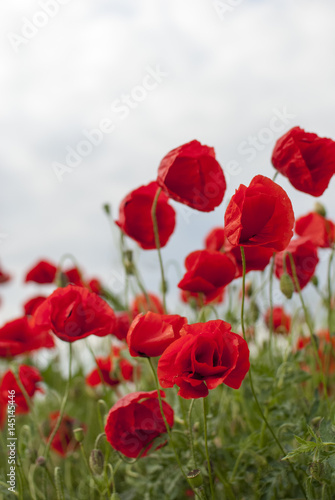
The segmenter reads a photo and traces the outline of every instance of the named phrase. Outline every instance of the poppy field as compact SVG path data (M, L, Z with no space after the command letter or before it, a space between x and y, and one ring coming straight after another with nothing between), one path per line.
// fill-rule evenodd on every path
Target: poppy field
M227 183L223 169L216 158L214 148L194 140L171 151L163 157L151 182L134 189L123 198L115 221L108 204L103 209L115 231L126 278L123 292L117 294L101 280L91 276L69 255L58 263L40 259L27 268L23 281L39 284L40 294L29 299L22 307L22 316L0 325L0 499L177 500L192 498L203 500L273 500L286 499L331 500L335 498L335 347L334 278L335 222L322 203L322 196L335 173L335 141L295 127L286 132L274 145L267 176L256 175L248 186L241 184L229 201L225 199ZM172 238L178 220L171 199L199 212L210 212L227 202L221 227L209 227L202 246L184 257L184 268L175 291L169 287L163 248ZM132 240L142 251L155 250L152 254L160 274L160 295L149 290L136 254L128 243ZM296 190L306 194L306 214L296 217L292 201L280 183L284 175ZM11 270L0 268L0 288L11 280ZM179 299L173 307L166 298L167 291ZM320 275L320 264L325 263L326 276ZM312 289L318 300L308 301ZM51 294L44 293L46 285L53 287Z

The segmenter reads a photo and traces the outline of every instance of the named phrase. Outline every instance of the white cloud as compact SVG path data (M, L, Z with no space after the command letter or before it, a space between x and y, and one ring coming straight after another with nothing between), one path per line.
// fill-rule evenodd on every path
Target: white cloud
M335 36L333 25L335 6L332 1L284 0L242 2L221 21L210 0L138 0L106 1L73 0L59 9L59 13L15 54L7 37L9 32L20 33L24 17L31 20L40 7L40 1L13 0L0 6L1 43L0 92L3 97L0 116L1 143L0 160L5 175L1 188L2 218L0 228L10 235L0 247L3 266L15 272L19 278L28 266L40 256L58 258L62 252L73 251L89 274L108 274L113 251L101 205L108 200L116 207L127 192L154 178L160 159L171 149L194 138L215 147L218 158L224 167L229 160L236 160L241 164L242 174L230 179L229 194L241 183L248 183L255 174L273 175L270 159L273 144L269 144L251 163L238 153L239 144L269 124L274 108L281 109L285 106L296 115L296 123L319 134L335 138L333 85L335 74L333 51ZM95 128L103 117L112 117L111 103L140 83L148 66L159 64L170 74L167 79L130 113L126 120L118 122L116 130L72 173L64 176L64 182L60 184L51 169L53 160L61 161L68 145L74 147L81 138L83 128ZM176 256L180 263L188 252L199 247L207 230L223 221L224 206L210 215L195 214L188 224L179 216L177 231L166 250L166 259ZM8 298L0 312L5 319L19 311L20 301L26 293L18 283L1 293ZM294 191L284 179L279 181L293 198L297 215L311 209L315 199ZM332 214L335 210L334 180L322 198ZM153 261L150 253L142 258L143 266ZM155 275L149 279L153 287Z

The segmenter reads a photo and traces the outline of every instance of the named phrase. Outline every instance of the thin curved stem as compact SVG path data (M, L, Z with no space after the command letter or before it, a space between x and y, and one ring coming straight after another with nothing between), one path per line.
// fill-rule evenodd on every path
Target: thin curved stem
M165 314L167 313L166 304L166 283L164 269L161 252L161 247L160 242L158 225L157 218L157 212L156 214L158 199L163 188L158 188L153 203L151 213L153 225L154 234L156 247L158 252L159 262L161 274L162 284L162 289L163 307Z
M289 257L292 271L294 284L299 296L300 300L304 313L306 322L310 333L311 341L314 351L317 363L319 368L323 386L324 395L329 407L329 402L327 388L327 383L325 374L323 369L321 360L319 354L314 332L313 327L310 320L310 316L305 303L303 297L297 275L296 268L292 253L288 252Z
M205 449L208 467L209 480L210 486L211 496L212 500L215 500L215 497L213 480L210 460L208 448L207 424L207 419L206 402L206 398L203 398L203 405L204 425L204 429Z
M249 373L249 377L250 387L259 413L274 439L277 445L281 452L284 456L287 455L285 451L274 432L263 412L254 389L252 374L252 368L250 364ZM244 319L245 286L246 264L245 254L243 246L240 247L241 252L243 272L242 279L242 294L241 317L241 326L244 339L246 342L246 337ZM306 499L305 490L291 462L288 459L288 463Z
M167 421L163 408L162 398L160 392L160 388L158 379L156 371L153 365L150 357L149 356L148 362L152 371L158 395L158 399L160 410L169 438L169 443L170 443L174 453L176 461L182 474L196 495L200 498L202 498L198 491L195 490L190 483L187 477L187 475L184 471L181 462L174 444L172 436L171 429Z
M69 343L69 357L68 374L68 378L66 387L65 391L61 405L58 419L54 428L47 442L44 459L45 457L46 461L50 450L51 444L61 424L69 394L71 384L72 376L72 351L73 351L72 347L72 343Z

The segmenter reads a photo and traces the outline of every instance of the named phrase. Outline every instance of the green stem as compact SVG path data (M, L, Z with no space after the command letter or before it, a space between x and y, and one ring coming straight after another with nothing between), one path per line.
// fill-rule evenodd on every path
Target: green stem
M324 396L329 406L329 402L327 388L327 383L321 360L319 354L314 332L313 327L310 320L310 316L305 303L303 297L297 276L295 263L293 257L292 253L288 252L288 254L290 261L292 272L294 284L299 296L300 300L304 313L306 322L310 333L311 341L314 351L316 359L319 369L323 385Z
M189 438L191 453L191 454L193 462L193 468L195 469L197 468L194 450L193 434L192 423L192 410L194 405L195 399L192 399L190 405L188 415Z
M80 448L82 457L89 475L93 480L100 494L100 486L98 482L89 465L89 463L82 443L80 443Z
M213 481L211 466L208 448L207 424L207 419L206 402L206 398L203 398L203 405L204 425L204 429L205 449L208 467L209 480L210 486L211 496L212 500L215 500L214 486Z
M270 343L269 348L270 360L272 367L273 365L273 355L272 351L273 335L273 281L274 263L275 259L273 254L271 265L270 268L269 291L269 296L270 316L269 320L270 322L269 326L270 338Z
M141 278L137 270L138 269L134 270L134 275L137 283L140 289L146 300L148 307L149 309L150 307L150 299L145 287L142 282Z
M331 270L333 258L334 258L335 246L334 246L331 251L331 252L328 263L327 281L328 283L328 301L327 299L328 305L328 327L330 338L332 335L332 296L331 275Z
M159 195L161 194L162 188L158 188L153 202L151 214L152 218L154 234L156 247L158 252L159 262L161 274L162 284L162 291L163 305L164 313L167 314L166 301L166 283L163 264L161 252L158 224L157 220L157 216L156 212Z
M168 423L163 409L162 398L160 392L160 388L158 379L157 374L152 362L151 358L149 356L148 362L152 371L158 395L158 400L161 414L166 427L167 432L169 437L169 443L173 450L175 457L177 463L182 474L188 483L191 487L195 494L201 498L200 494L195 490L189 482L187 475L184 471L176 449L173 440L172 436L171 429Z
M249 377L250 387L259 413L274 439L283 456L287 455L285 451L274 432L263 412L254 389L252 374L252 369L250 364L249 373ZM240 247L241 253L243 270L242 281L242 294L241 317L241 324L243 336L246 342L246 337L244 319L245 286L246 264L245 254L243 246ZM288 459L288 463L306 499L305 490L295 469L290 461Z
M103 392L103 396L106 397L106 385L102 372L95 355L93 350L91 346L90 345L88 340L86 340L86 344L91 354L96 365L99 376L101 381ZM110 355L111 357L111 354Z
M61 424L69 394L71 383L72 375L71 371L72 363L72 343L69 343L69 357L68 374L68 378L66 387L65 391L61 405L58 419L54 428L51 434L48 439L45 451L45 459L47 459L50 449L51 444Z

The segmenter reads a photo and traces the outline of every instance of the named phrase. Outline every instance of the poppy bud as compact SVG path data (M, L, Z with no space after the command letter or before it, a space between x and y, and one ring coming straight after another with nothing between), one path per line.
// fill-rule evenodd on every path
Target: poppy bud
M91 452L89 459L89 464L93 474L97 475L101 475L103 471L104 467L104 456L100 449L93 449Z
M69 283L69 281L66 275L66 274L61 271L60 272L56 274L56 283L57 287L62 288L66 287Z
M310 473L312 477L318 481L323 482L324 480L326 469L326 467L324 463L320 462L312 462L310 465Z
M83 428L79 427L79 428L74 429L73 434L74 432L74 436L76 440L76 441L80 443L83 442L84 438L84 432Z
M193 488L200 488L203 484L203 477L201 471L198 469L194 469L187 474L187 478L189 482L189 483L192 487Z
M125 269L127 275L134 275L135 273L135 267L133 261L133 252L130 250L126 250L123 254L123 262Z
M294 287L293 282L291 278L288 273L283 273L280 279L280 289L283 294L289 299L292 297L294 291Z
M46 464L46 460L43 456L39 456L36 460L36 462L35 462L37 466L44 467Z
M312 275L311 282L317 289L319 282L318 278L315 274L313 277Z
M326 217L326 210L324 206L324 205L319 202L316 202L314 205L314 212L317 213L323 217Z
M105 203L102 208L103 208L103 209L107 215L110 215L111 213L111 208L109 204L107 203Z
M55 483L57 498L64 498L64 489L62 473L60 467L56 467L54 470L54 475Z
M163 280L160 284L160 289L162 293L167 293L168 291L168 285L166 279L164 282Z

